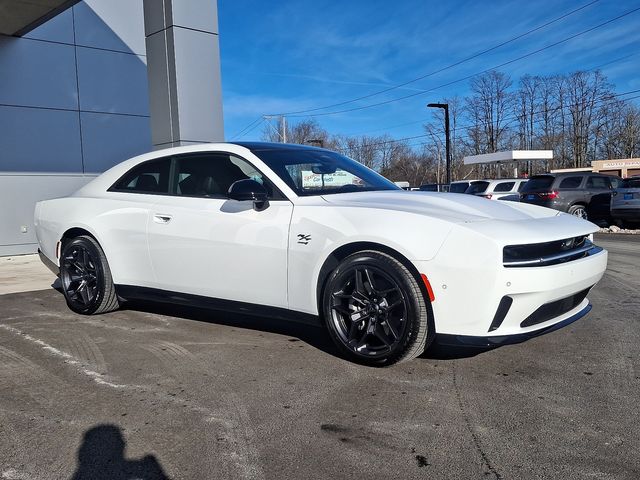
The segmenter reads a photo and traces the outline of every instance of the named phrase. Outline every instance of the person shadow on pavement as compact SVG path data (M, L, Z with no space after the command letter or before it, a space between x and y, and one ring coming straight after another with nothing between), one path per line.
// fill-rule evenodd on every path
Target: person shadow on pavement
M148 455L138 460L128 460L124 458L126 444L121 431L117 426L105 424L93 427L84 434L83 442L78 451L78 466L70 480L169 480L156 458L152 455Z

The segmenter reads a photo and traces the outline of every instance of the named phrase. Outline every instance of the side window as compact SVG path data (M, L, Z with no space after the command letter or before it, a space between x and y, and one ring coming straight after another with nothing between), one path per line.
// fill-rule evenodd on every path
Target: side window
M621 187L622 180L620 178L616 177L611 177L610 180L613 190Z
M519 186L517 191L520 192L522 192L524 188L527 183L527 181L522 181L524 182L521 182Z
M496 192L508 192L512 190L515 184L515 182L501 182L503 183L498 183L495 187L493 191Z
M142 163L133 168L117 181L109 190L110 191L137 193L144 193L165 194L169 194L169 174L171 163L171 158L163 158Z
M236 181L246 179L252 179L264 185L270 198L274 200L286 199L281 192L260 172L252 165L245 160L230 154L222 152L218 153L208 153L188 155L176 158L174 178L176 195L187 196L221 198L227 198L230 186Z
M597 189L595 190L609 189L611 184L610 185L609 179L605 177L593 176L589 177L586 185L588 189Z
M580 185L582 181L582 177L576 176L571 176L573 177L568 177L563 179L559 185L559 189L574 189L579 188Z

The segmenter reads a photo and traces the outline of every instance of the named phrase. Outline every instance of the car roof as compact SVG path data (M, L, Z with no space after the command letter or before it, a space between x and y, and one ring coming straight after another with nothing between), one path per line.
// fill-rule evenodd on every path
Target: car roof
M484 181L493 182L508 182L522 180L527 180L529 179L517 178L502 178L500 179L487 179Z
M596 176L615 177L617 176L607 175L597 172L558 172L552 173L536 174L529 178L542 177L554 177L575 176Z
M298 150L321 151L326 151L326 149L314 146L297 144L280 143L270 142L227 142L232 144L244 147L252 151L267 151Z

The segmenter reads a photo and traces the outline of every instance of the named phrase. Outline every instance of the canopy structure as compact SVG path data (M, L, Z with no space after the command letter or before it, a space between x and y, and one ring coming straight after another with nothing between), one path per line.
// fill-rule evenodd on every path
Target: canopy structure
M550 160L553 158L553 150L513 150L511 151L506 151L470 156L466 156L462 159L465 165L484 164L496 164L521 161Z
M12 36L20 36L24 35L43 23L75 4L80 0L0 0L0 34Z

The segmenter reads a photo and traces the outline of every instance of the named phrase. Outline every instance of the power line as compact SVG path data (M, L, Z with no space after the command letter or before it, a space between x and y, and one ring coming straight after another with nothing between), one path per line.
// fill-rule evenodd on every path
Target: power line
M526 32L518 35L491 47L451 64L429 73L410 80L384 89L376 92L345 101L321 107L278 114L287 116L315 112L321 110L342 106L385 93L408 85L440 73L479 57L547 27L584 9L600 1L601 0L594 0L589 3L553 19Z
M390 143L395 143L427 137L432 135L432 133L424 134L388 140L350 147L349 150L359 150L373 146L386 145ZM622 96L640 92L640 89L629 91L611 95L597 100L595 104L610 103ZM532 112L532 114L537 115L548 113L562 109L574 107L580 105L578 103L574 104L568 104L564 105ZM463 130L477 126L474 124L455 126L452 132ZM511 121L504 126L507 126L517 120L520 115L511 115L504 118ZM632 97L621 99L623 101L629 101L640 97L640 94ZM470 138L470 134L460 134L456 138ZM440 133L444 133L443 129L436 129L435 132ZM562 116L568 115L572 112L565 112ZM542 120L538 119L533 122L538 123ZM417 145L422 145L422 142Z
M481 71L437 86L423 91L384 101L352 108L328 112L314 113L306 115L293 114L284 114L291 117L314 117L332 115L351 112L380 106L423 95L432 91L461 82L516 62L546 50L552 48L593 31L597 29L621 19L638 11L640 6L633 9L590 28L525 54L513 59L491 67Z
M411 125L424 122L428 120L433 117L423 119L390 126L377 128L375 129L357 133L347 134L348 137L353 137L357 135L364 135L373 132L384 131L390 129ZM629 59L631 57L638 55L639 51L635 53L629 54L622 57L617 58L598 65L589 69L584 71L595 71L600 69L605 66L625 60Z
M263 117L259 117L253 121L237 133L231 137L232 140L236 138L237 137L241 138L241 137L246 135L250 131L254 129L249 130L252 126L261 120L265 120L264 119Z

